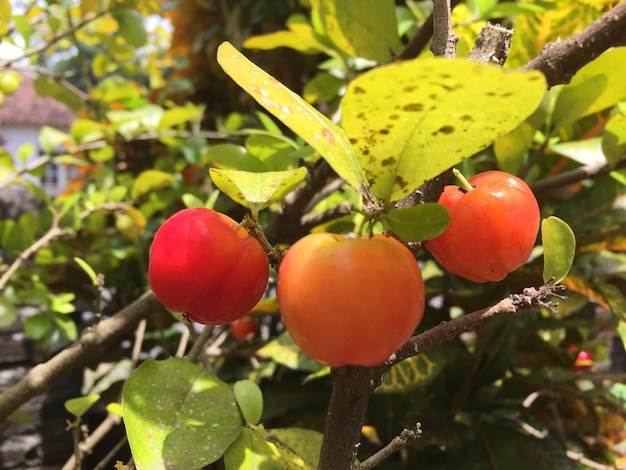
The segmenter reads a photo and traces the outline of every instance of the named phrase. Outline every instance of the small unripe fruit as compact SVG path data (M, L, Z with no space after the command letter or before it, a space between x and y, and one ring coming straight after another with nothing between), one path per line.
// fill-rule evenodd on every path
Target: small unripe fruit
M3 94L8 96L13 94L17 91L22 80L22 78L17 72L13 71L9 71L4 73L0 74L0 90Z

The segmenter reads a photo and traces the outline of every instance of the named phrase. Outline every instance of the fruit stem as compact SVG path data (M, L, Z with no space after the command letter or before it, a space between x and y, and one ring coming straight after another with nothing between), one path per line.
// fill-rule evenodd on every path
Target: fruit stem
M452 169L453 173L456 178L461 182L462 186L466 191L470 191L474 189L474 188L459 170L455 168Z
M273 247L266 237L262 226L256 221L252 219L246 214L240 225L246 229L250 235L258 240L266 253L268 260L273 268L278 269L283 256L283 251L276 247Z

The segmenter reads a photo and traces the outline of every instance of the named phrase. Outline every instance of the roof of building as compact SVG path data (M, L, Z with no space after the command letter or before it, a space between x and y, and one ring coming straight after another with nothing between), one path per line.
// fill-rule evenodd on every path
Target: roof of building
M4 103L0 110L0 128L4 125L23 125L42 126L46 125L63 129L69 129L70 125L76 120L76 114L64 104L50 97L42 97L37 94L34 88L32 78L25 77L15 94L4 97Z

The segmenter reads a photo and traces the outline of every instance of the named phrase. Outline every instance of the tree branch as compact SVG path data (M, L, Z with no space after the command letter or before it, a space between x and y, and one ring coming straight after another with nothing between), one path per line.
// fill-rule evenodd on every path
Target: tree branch
M37 365L23 378L19 382L0 394L0 423L4 422L10 414L33 397L47 391L60 379L66 376L69 372L90 362L98 359L120 340L122 336L136 327L140 320L147 318L163 308L151 291L147 292L132 303L111 317L101 322L96 326L88 328L83 332L78 340L46 362Z
M521 70L539 70L545 75L549 87L568 83L578 70L609 48L613 46L626 37L626 2L621 2L601 17L579 33L567 39L548 44L539 55L521 68Z
M554 311L556 306L550 298L555 297L564 300L563 296L557 293L564 291L565 287L561 285L554 286L544 285L537 289L532 287L524 289L522 294L513 294L489 308L473 312L450 321L443 322L432 328L411 338L389 359L381 365L385 371L403 360L416 355L432 347L453 339L461 333L493 319L511 316L524 309L542 307Z
M538 194L573 184L586 179L594 179L608 174L612 171L626 168L626 160L620 160L612 169L608 163L599 163L582 166L530 184L529 185L534 194Z
M431 48L432 53L436 56L451 58L456 57L456 45L458 41L458 36L452 32L451 15L451 0L433 0L433 30Z
M405 429L403 430L400 435L395 437L389 444L380 450L356 467L356 470L370 470L378 465L393 454L403 448L408 446L421 436L422 432L419 422L413 430Z

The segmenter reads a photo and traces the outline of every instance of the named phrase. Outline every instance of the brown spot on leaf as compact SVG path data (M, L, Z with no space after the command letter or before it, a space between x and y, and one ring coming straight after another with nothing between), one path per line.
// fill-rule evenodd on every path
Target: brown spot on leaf
M327 141L332 144L335 142L335 138L333 133L328 128L324 127L321 132L322 132L322 134Z
M356 86L353 88L353 92L356 94L362 94L366 93L366 90L358 86Z
M382 166L388 166L393 165L396 163L396 159L392 156L391 156L381 161Z
M380 132L378 133L385 135L389 134L389 130L387 129L382 129L378 131Z
M446 125L441 127L436 131L432 133L432 135L436 135L440 133L443 134L448 135L454 132L455 130L454 126Z
M393 114L389 116L389 119L392 120L397 120L399 117L399 115L395 114Z
M463 115L460 117L461 121L465 122L469 122L473 121L473 120L472 116L468 115Z
M395 184L399 185L401 188L405 188L408 184L406 180L403 179L401 175L396 175L394 179Z
M358 139L354 138L350 138L349 141L352 145L355 145L358 141Z
M417 86L415 85L409 85L404 88L403 91L408 93L412 92L417 89Z
M401 108L405 111L412 112L418 112L423 110L425 106L421 103L409 103L405 105Z

